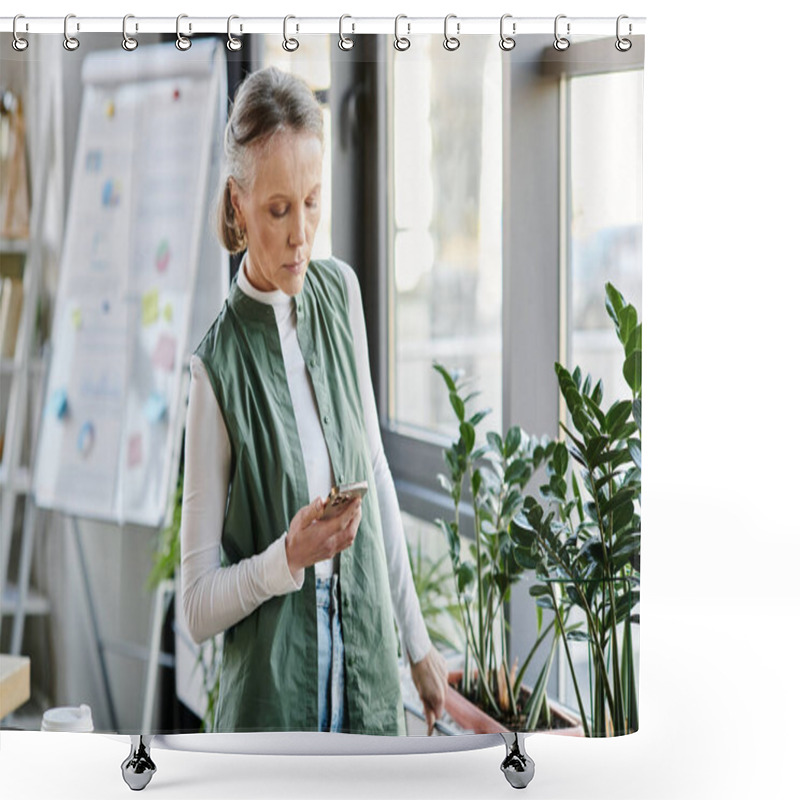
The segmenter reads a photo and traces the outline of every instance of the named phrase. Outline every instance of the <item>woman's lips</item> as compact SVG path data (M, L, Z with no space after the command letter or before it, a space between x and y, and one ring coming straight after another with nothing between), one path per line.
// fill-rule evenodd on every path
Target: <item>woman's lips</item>
M290 263L282 265L288 270L296 274L300 273L305 262L303 259L299 261Z

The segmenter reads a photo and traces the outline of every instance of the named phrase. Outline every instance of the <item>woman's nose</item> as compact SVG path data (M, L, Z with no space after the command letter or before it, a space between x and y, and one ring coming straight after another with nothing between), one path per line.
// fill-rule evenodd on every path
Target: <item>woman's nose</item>
M298 210L292 217L289 233L289 244L292 246L301 246L305 241L305 227L304 210Z

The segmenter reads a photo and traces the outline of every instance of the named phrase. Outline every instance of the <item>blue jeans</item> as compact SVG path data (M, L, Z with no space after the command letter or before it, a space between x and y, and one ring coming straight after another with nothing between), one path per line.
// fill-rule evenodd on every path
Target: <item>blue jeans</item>
M318 647L318 696L319 710L318 731L342 732L347 730L348 720L345 692L344 669L344 651L338 593L338 574L334 574L329 578L316 580Z

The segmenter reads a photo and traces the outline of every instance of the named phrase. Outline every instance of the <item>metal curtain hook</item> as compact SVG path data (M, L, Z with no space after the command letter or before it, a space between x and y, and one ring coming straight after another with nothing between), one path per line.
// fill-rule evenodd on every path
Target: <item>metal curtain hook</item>
M632 43L630 39L621 37L621 21L624 19L628 19L628 15L621 15L617 17L616 26L616 39L615 46L618 51L622 52L626 52L631 49ZM628 27L628 34L632 34L632 26L629 22Z
M288 21L296 19L296 17L292 15L288 15L284 18L283 29L283 39L282 46L285 51L290 52L295 52L299 47L299 42L296 38L288 37ZM296 30L299 30L299 25L296 25Z
M242 47L242 41L232 35L231 28L231 24L234 19L239 19L239 17L235 15L228 16L227 31L228 40L226 44L227 49L232 52L239 51Z
M127 23L129 19L133 19L134 15L130 14L126 14L123 19L122 30L123 38L121 44L122 48L129 52L135 50L139 44L137 39L129 36L127 32ZM136 27L138 31L138 25Z
M407 19L406 15L402 14L395 17L395 24L394 28L395 32L395 37L394 46L397 51L405 51L409 49L411 45L410 39L406 37L399 37L399 21L402 19ZM410 23L407 23L407 31L410 35Z
M504 30L505 20L512 18L512 14L505 14L501 17L500 24L500 40L499 45L502 50L509 51L515 47L516 43L514 38L505 34ZM512 33L516 33L515 23L512 21Z
M554 41L553 46L558 51L565 51L570 45L569 39L560 35L558 29L560 20L568 18L564 14L560 14L555 17L554 28ZM570 34L570 23L567 21L567 34Z
M444 34L443 47L450 52L457 50L460 46L460 40L455 36L448 36L448 24L450 19L457 19L456 14L449 14L445 17L444 24ZM456 22L456 34L460 33L460 23Z
M344 14L340 17L339 24L339 40L338 45L341 50L348 51L354 47L354 39L344 36L343 29L343 24L345 19L353 19L349 14ZM354 23L350 25L353 33L354 31L355 27Z
M176 20L176 41L175 45L178 50L185 51L191 47L191 40L182 34L180 30L181 19L188 18L188 14L179 14ZM190 29L191 31L191 24Z
M19 14L14 17L12 29L13 35L12 46L16 51L21 52L27 49L29 43L27 39L20 37L17 31L17 23L19 19L25 19L24 15Z
M69 19L77 17L75 14L66 14L64 21L64 39L63 46L66 50L71 52L75 50L79 47L80 43L78 39L69 35L68 30L68 25ZM76 29L79 30L79 24L76 24Z

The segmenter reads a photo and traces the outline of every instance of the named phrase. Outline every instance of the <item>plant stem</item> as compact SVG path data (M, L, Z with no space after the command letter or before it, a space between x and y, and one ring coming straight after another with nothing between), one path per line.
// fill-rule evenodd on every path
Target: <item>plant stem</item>
M597 509L597 518L603 552L603 574L604 580L611 580L609 596L609 601L611 612L611 622L610 626L612 653L612 669L614 680L614 701L610 706L615 729L622 730L624 726L624 713L622 713L622 691L616 630L616 612L615 593L610 563L606 546L606 532L603 525L603 516L600 512L600 499L593 474L590 470L589 477L591 484L593 500ZM613 526L608 531L608 547L610 550L613 531ZM613 496L613 480L609 484L609 503Z
M484 621L483 612L483 591L482 568L481 528L481 519L479 511L477 499L472 492L472 502L474 517L474 522L476 546L477 575L478 591L478 628L480 630ZM478 656L481 665L485 666L486 660L485 647L483 635L482 634L479 643L480 648ZM473 472L471 466L468 465L467 473L470 483L471 490Z
M565 650L572 679L575 690L583 727L585 735L589 738L590 734L588 723L582 701L577 679L572 660L570 650L559 607L552 584L549 584L551 601L552 601L560 635L564 644Z

